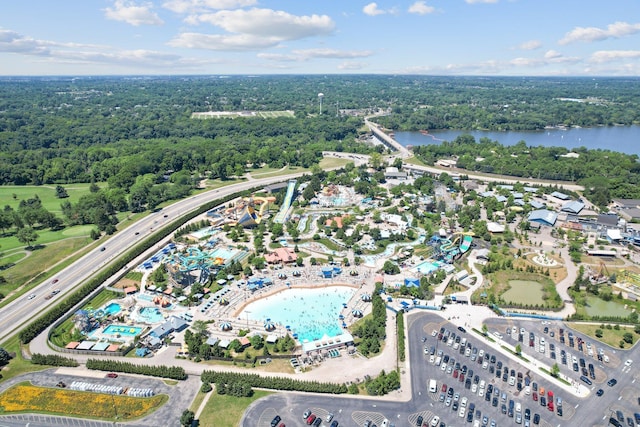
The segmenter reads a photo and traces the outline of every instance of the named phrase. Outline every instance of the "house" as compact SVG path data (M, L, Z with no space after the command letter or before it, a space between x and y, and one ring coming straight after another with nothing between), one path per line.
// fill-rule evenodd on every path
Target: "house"
M527 221L531 222L536 222L542 225L550 226L554 226L557 220L558 215L554 212L550 211L546 209L541 209L533 211L529 214Z
M173 332L179 332L185 329L188 325L185 319L172 315L166 321L155 328L149 332L149 335L157 338L162 339L167 336Z
M487 223L487 230L491 233L504 233L505 229L505 226L495 222L491 222Z
M453 159L438 159L436 163L437 166L445 167L449 168L453 168L457 166L457 160Z

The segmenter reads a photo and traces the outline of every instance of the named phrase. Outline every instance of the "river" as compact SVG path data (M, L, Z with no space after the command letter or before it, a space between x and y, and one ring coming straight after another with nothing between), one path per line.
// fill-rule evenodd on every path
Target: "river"
M438 144L443 141L452 141L458 136L464 134L470 134L478 141L484 137L497 141L501 144L507 146L514 145L522 140L529 146L557 146L569 149L584 147L588 149L603 149L630 154L640 155L640 126L609 126L605 127L557 129L539 131L471 131L449 130L432 130L426 135L420 132L412 132L394 131L394 139L405 146L414 145Z

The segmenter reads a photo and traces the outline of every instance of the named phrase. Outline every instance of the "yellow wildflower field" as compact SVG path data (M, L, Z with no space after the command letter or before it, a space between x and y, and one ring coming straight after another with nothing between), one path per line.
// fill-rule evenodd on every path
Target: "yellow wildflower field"
M147 398L132 397L121 395L109 395L105 394L34 386L27 383L22 383L8 389L0 395L0 413L24 412L51 413L72 416L96 418L114 419L117 415L117 419L130 419L142 417L163 405L169 398L165 395L159 395Z

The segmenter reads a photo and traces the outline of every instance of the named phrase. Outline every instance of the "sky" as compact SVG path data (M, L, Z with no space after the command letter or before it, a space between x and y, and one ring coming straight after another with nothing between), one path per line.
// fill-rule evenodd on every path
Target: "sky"
M167 75L188 74L209 75L310 74L395 74L529 76L640 76L640 0L380 0L374 1L340 0L7 0L0 3L0 75Z

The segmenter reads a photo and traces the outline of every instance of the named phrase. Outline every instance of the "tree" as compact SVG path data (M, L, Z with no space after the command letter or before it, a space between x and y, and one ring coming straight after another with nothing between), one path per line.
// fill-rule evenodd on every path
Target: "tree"
M208 330L206 321L202 320L195 320L193 323L191 328L194 330L195 334L200 335L208 335Z
M189 427L195 419L195 415L192 411L188 410L184 410L180 418L180 422L183 427Z
M60 185L57 185L55 190L57 199L58 198L68 198L69 196L65 188Z
M554 377L558 377L559 373L560 373L560 369L558 364L556 363L554 363L551 369L551 375Z
M484 324L483 322L482 327L482 331L485 336L487 335L488 329L488 327L485 322Z
M383 266L383 270L385 274L394 275L394 274L398 274L400 273L400 269L397 264L389 260L385 261L385 262Z
M18 240L20 242L27 245L27 248L31 248L31 244L37 240L39 236L33 228L27 227L19 229L17 233L16 232L16 237Z
M11 356L4 348L0 347L0 366L6 365L10 361L11 357Z
M519 344L517 344L515 348L515 352L517 355L521 355L522 351L521 345Z

